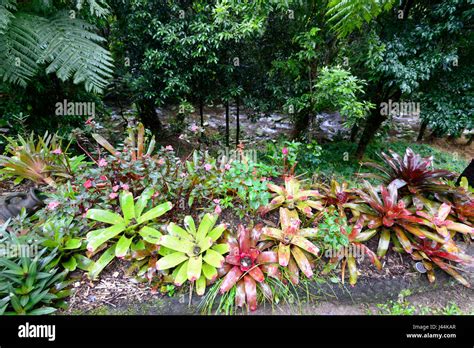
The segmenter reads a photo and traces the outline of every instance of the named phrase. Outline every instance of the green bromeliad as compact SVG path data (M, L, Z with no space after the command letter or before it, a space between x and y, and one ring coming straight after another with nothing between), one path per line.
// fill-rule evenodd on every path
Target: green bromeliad
M130 250L135 250L144 241L153 244L157 244L162 234L155 228L148 226L152 221L168 212L173 207L172 203L168 202L163 203L150 209L145 212L144 211L154 193L154 189L146 189L135 201L132 193L125 191L121 192L119 198L122 215L111 211L99 209L91 209L86 213L87 218L111 225L112 226L91 231L87 235L87 250L92 253L100 249L103 245L111 240L115 240L112 246L100 257L91 273L92 278L95 278L106 265L115 257L121 258L125 257Z
M226 224L221 224L215 227L218 215L205 214L197 230L194 221L191 216L186 216L184 220L185 225L185 229L173 223L169 224L167 229L169 234L160 237L159 244L173 251L159 260L156 265L158 270L174 269L172 275L175 285L180 286L188 280L196 285L196 294L203 295L206 288L206 283L214 281L218 276L217 269L223 266L224 260L223 255L229 251L229 247L226 243L220 245L217 241L226 229Z

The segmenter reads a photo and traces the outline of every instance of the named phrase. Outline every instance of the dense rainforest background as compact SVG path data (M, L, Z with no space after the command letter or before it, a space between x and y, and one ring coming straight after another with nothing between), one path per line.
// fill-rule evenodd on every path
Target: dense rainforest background
M72 113L56 116L57 102L94 102L97 115L110 112L109 106L132 108L144 125L162 138L166 132L180 133L190 113L199 113L201 127L205 125L204 114L208 106L221 106L219 113L223 114L228 106L246 110L254 123L263 115L278 113L288 117L293 125L291 137L298 140L306 136L312 124L322 121L316 115L323 112L338 112L349 139L359 144L351 156L361 158L370 142L382 131L389 132L393 115L403 114L394 109L383 113L383 103L416 103L419 122L417 140L448 137L451 141L464 135L469 146L472 142L472 131L474 127L472 83L472 3L466 0L438 1L173 1L25 1L3 0L0 5L1 60L0 111L3 127L10 127L9 132L55 130L64 133L80 125L88 116ZM236 138L243 137L246 129L238 129ZM223 140L229 143L228 126ZM159 108L169 110L163 115Z

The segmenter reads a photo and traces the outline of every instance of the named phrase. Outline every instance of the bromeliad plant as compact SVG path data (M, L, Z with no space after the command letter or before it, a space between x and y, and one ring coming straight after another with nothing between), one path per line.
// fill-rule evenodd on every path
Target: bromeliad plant
M85 249L85 244L83 240L80 236L81 233L80 228L77 224L73 222L74 217L59 218L51 218L42 224L41 229L41 245L51 250L55 250L56 256L50 264L50 267L55 267L59 264L64 268L72 272L78 268L88 272L94 262L81 254Z
M322 198L318 191L314 190L304 190L300 189L301 184L299 180L292 176L286 176L284 186L280 186L270 183L267 184L268 189L273 192L273 198L269 205L263 207L260 211L263 216L270 211L280 207L284 207L290 209L296 209L300 211L308 217L313 216L312 209L323 210L322 203L314 199Z
M364 162L363 165L377 169L381 173L364 173L360 174L362 177L380 179L387 185L394 183L398 189L407 188L410 193L416 194L423 191L427 191L431 192L449 189L448 185L442 185L439 179L453 179L455 175L451 172L446 170L433 170L429 169L432 165L433 161L433 157L422 158L419 154L416 154L408 147L403 158L391 150L389 155L382 151L381 155L386 167L374 162Z
M9 156L0 155L0 179L14 178L14 184L20 183L23 179L27 179L39 184L46 184L55 187L57 178L71 178L74 173L84 164L84 156L69 157L66 155L69 145L62 149L62 143L57 136L46 133L43 137L39 136L37 138L33 132L30 137L26 139L19 135L17 139L7 138L8 144L6 149Z
M361 232L363 225L363 217L360 217L353 227L349 227L342 224L340 226L340 233L347 236L348 244L337 250L333 249L329 250L330 260L323 273L326 273L335 267L341 261L341 280L344 285L345 274L346 266L349 273L349 282L353 287L357 282L358 277L357 262L358 259L362 259L364 256L368 256L371 263L375 265L379 271L383 268L376 254L365 245L363 243L373 237L378 232L375 230L368 230Z
M51 268L51 263L57 255L53 252L45 256L47 250L44 249L36 255L23 255L13 260L8 259L4 257L0 257L0 315L22 315L26 314L31 315L43 315L52 313L56 311L58 307L64 308L64 303L62 299L70 295L70 290L66 289L69 284L65 279L66 271L61 272L56 268Z
M281 229L265 226L262 232L262 239L267 240L271 240L275 242L278 256L278 263L283 267L287 267L290 280L293 284L299 284L299 269L310 279L313 275L312 267L308 257L308 253L318 257L319 248L307 239L317 237L317 228L306 228L300 229L301 222L298 217L296 210L290 210L286 208L280 208L280 221Z
M186 216L184 220L185 225L185 229L171 222L167 227L168 235L163 235L159 240L158 244L162 247L165 247L171 251L156 263L157 270L163 270L174 269L172 276L175 285L180 286L184 284L187 279L196 289L196 293L200 296L204 294L206 288L207 282L213 282L218 276L217 269L223 266L224 260L224 256L229 250L229 246L225 243L217 243L218 240L226 229L226 224L221 224L215 227L218 217L217 215L205 214L197 229L192 216Z
M470 287L468 281L457 272L455 267L450 262L461 264L466 264L474 262L473 258L461 252L447 252L442 244L424 239L413 243L414 250L411 255L413 259L422 262L430 282L435 282L434 265L435 265L456 279L460 283L466 287Z
M135 250L139 248L138 244L141 240L153 244L157 244L161 236L162 238L162 233L149 225L156 219L172 209L173 206L171 202L165 202L146 211L145 210L154 193L154 189L147 189L137 198L136 203L132 194L125 190L120 193L119 198L122 215L117 214L113 211L98 209L90 209L85 216L90 219L111 225L112 226L91 231L87 235L87 249L91 254L100 249L107 243L112 244L96 263L91 272L93 279L114 257L123 258L130 252L130 249Z
M242 225L238 225L238 240L231 236L227 236L227 242L230 248L229 254L225 258L226 263L223 268L226 273L219 290L221 294L228 292L235 286L235 303L237 307L243 307L246 302L252 312L257 309L257 284L266 298L272 299L272 291L269 285L265 281L265 277L264 273L279 279L280 275L278 268L278 256L276 252L272 251L262 251L257 244L261 234L261 226L257 226L251 231Z

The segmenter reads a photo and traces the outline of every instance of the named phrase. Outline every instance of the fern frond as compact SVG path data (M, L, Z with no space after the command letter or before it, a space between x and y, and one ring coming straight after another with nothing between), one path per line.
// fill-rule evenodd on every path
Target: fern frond
M331 29L337 33L338 37L344 37L351 33L355 29L361 27L364 22L369 22L380 14L381 12L389 10L394 4L395 0L331 0L328 4L328 9L325 15L329 17L328 21L331 25Z
M75 84L84 83L86 90L101 93L108 83L108 79L112 76L112 59L109 51L100 46L99 43L105 41L102 37L94 33L95 27L85 21L75 18L70 18L67 12L61 12L50 18L45 18L21 13L16 15L11 21L5 35L0 35L0 74L4 81L25 86L30 78L37 73L40 65L47 64L46 73L55 73L59 79L65 81L71 78Z
M107 4L104 0L77 0L76 3L76 8L80 10L80 9L84 8L83 7L85 1L89 7L90 14L99 18L104 17L110 13L109 8Z
M13 17L13 15L12 11L16 10L16 0L0 0L0 35L4 34L10 22Z

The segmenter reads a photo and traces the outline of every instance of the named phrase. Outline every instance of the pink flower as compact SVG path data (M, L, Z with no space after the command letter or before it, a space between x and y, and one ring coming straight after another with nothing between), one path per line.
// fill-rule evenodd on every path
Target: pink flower
M88 189L92 187L93 185L93 181L90 179L89 179L82 185L87 189Z
M210 164L205 164L204 167L206 171L210 171L212 169L212 165Z
M219 215L222 211L221 207L219 206L221 205L216 205L214 212Z
M220 199L215 199L212 201L216 204L219 204L220 203Z
M289 152L287 148L285 146L282 150L282 154L285 156L288 155Z
M261 181L265 181L268 179L265 177L261 177Z
M47 207L48 210L53 210L59 206L60 204L59 202L55 201L51 202L50 202Z
M191 129L192 132L196 133L199 129L199 127L197 125L193 124L190 129Z
M226 170L230 170L231 169L231 165L229 164L225 164L224 169Z
M61 148L58 148L54 150L53 149L52 153L55 154L59 155L63 153L62 152Z
M100 180L105 181L107 180L107 177L105 175L101 175L99 178Z
M120 185L123 190L128 191L129 189L129 185L125 184L122 184Z
M107 162L105 159L101 158L98 162L98 166L100 167L104 167L107 166L108 163Z
M158 161L159 166L160 165L163 165L165 162L166 161L162 158L161 157Z
M120 186L118 185L116 185L112 187L113 192L117 192L119 190Z
M180 172L180 177L183 178L187 176L187 174L183 172L181 174Z
M90 118L86 120L85 124L87 125L91 125L93 122L93 118Z
M165 149L169 151L173 151L173 147L170 145L166 146Z
M109 198L112 199L116 199L114 198L118 197L118 194L115 192L113 192L109 194Z

